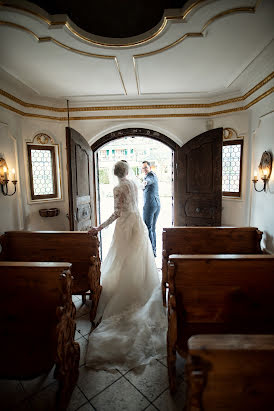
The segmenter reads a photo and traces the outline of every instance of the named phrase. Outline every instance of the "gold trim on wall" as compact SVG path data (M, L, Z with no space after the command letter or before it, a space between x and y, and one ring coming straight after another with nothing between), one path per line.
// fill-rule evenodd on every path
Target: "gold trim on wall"
M257 91L266 84L274 78L274 71L266 77L251 89L242 96L224 100L217 101L210 103L186 104L169 104L157 105L159 104L151 105L142 105L126 106L122 105L116 106L104 106L82 107L70 107L70 113L75 112L102 111L134 110L151 110L174 109L180 109L203 108L210 108L215 106L219 106L243 101ZM7 98L24 107L36 109L56 112L67 113L67 108L63 107L56 107L40 105L29 103L22 100L10 94L5 91L0 89L0 95L1 95Z
M244 111L274 92L274 87L272 87L253 100L245 106L218 111L213 112L189 113L153 114L146 114L124 115L112 115L108 116L104 115L102 116L70 117L70 120L95 120L118 119L131 119L162 118L169 118L192 117L207 117L214 116L236 112ZM2 102L0 102L0 106L16 113L23 116L28 117L38 118L52 120L63 121L67 121L67 117L60 117L24 112Z
M235 129L228 127L223 129L223 140L234 140L235 138L238 139L244 139L244 136L238 135L237 131Z
M82 34L71 26L68 20L68 16L66 21L52 21L39 13L33 11L21 5L14 4L10 4L4 1L0 1L0 6L3 7L21 11L34 16L46 23L49 27L54 26L63 26L67 28L72 34L83 41L93 44L97 46L110 47L126 48L140 45L154 39L162 33L166 26L168 21L179 20L184 21L188 15L189 15L198 7L204 2L209 0L197 0L184 11L182 15L176 16L165 16L159 28L153 33L144 38L144 39L127 43L107 43L103 41L99 41L88 37Z
M0 25L15 28L26 32L34 37L39 43L52 42L58 46L65 49L70 51L71 52L83 55L88 57L104 59L113 60L114 63L119 75L125 95L127 95L127 93L120 69L117 57L116 56L108 55L104 55L93 53L88 52L70 47L63 43L62 43L55 39L51 37L40 37L34 33L34 32L23 26L12 22L2 21L1 19L0 24Z

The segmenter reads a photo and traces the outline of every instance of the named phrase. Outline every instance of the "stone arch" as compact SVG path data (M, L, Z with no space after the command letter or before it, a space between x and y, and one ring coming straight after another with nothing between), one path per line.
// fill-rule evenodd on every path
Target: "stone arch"
M91 146L91 148L94 152L107 143L116 139L131 136L136 137L134 136L145 137L156 140L163 143L173 150L179 149L179 145L170 138L160 132L145 128L126 128L111 132L100 138L95 142Z

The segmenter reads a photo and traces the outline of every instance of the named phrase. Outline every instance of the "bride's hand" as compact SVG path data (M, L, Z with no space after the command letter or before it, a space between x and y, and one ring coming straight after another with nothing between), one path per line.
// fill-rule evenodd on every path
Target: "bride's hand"
M91 230L88 231L88 235L95 236L96 236L99 231L97 227L92 227Z

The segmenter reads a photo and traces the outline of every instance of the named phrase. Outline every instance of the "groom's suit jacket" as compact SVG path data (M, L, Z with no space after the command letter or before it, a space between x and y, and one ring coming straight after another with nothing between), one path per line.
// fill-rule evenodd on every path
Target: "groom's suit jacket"
M144 209L150 208L152 209L160 206L160 201L158 187L158 179L155 173L151 171L146 175L145 180L147 183L144 189Z

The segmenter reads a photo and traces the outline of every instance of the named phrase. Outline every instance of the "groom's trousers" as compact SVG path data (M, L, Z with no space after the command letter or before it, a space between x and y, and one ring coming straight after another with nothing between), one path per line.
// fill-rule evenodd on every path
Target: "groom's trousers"
M148 229L148 231L149 237L151 242L154 255L155 257L156 255L156 223L159 215L160 209L160 205L155 203L156 204L153 204L145 205L143 209L143 219Z

